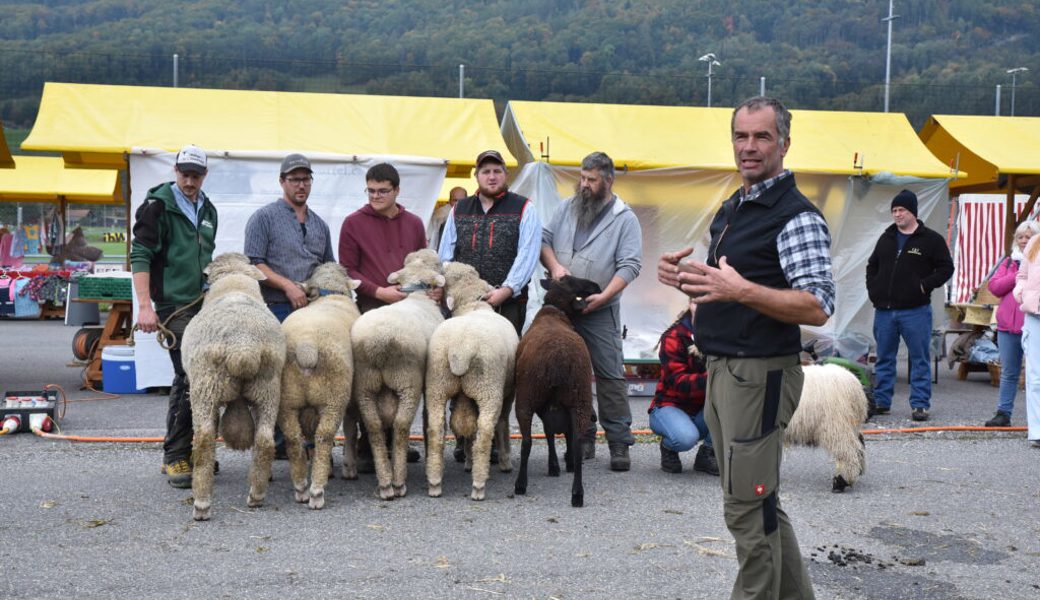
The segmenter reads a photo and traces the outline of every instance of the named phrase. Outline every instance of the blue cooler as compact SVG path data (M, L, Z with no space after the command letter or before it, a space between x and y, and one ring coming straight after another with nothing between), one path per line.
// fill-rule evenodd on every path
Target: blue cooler
M136 384L136 372L134 360L134 350L130 346L106 346L102 350L102 386L104 391L108 393L125 394L142 394L147 393L147 389L137 389Z

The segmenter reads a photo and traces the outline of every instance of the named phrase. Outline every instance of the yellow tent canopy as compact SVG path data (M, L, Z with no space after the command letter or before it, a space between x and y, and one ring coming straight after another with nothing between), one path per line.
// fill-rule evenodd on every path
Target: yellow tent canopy
M438 204L445 203L448 201L450 191L456 187L461 187L465 189L468 196L476 191L476 180L472 177L465 178L463 177L446 177L438 197Z
M735 167L729 138L732 108L646 106L510 101L502 125L503 134L514 155L524 162L542 159L561 166L577 166L585 155L597 149L613 157L617 168L642 169L677 167L734 171ZM874 113L794 110L792 114L792 145L784 165L796 172L824 174L874 174L886 172L898 175L928 178L949 178L952 172L922 145L906 117L900 113Z
M15 155L13 159L15 168L0 168L0 201L43 202L59 202L63 199L68 202L100 204L123 204L122 194L118 186L118 172L110 169L83 169L67 168L61 157L44 157Z
M437 157L448 160L448 176L467 175L478 152L496 148L514 166L499 131L492 100L301 93L49 83L45 84L37 121L22 147L28 150L61 151L69 164L125 167L124 154L136 147L175 151L189 142L207 149L250 151L289 151Z
M8 168L14 166L14 162L3 132L3 126L1 121L0 123L0 168Z

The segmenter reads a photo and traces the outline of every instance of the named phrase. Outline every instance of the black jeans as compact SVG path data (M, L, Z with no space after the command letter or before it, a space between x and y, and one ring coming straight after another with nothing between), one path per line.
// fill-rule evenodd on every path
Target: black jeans
M175 374L171 387L166 422L166 433L163 444L163 463L168 464L184 459L190 459L192 447L193 431L189 383L182 364L180 346L185 328L201 307L200 303L180 313L164 326L176 336L176 343L169 351ZM179 307L157 311L160 323L164 323Z

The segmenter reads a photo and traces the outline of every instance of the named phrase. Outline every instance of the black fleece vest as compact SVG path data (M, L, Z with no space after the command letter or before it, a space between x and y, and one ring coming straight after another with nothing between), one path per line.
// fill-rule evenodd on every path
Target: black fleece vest
M505 281L518 253L520 224L528 199L511 192L507 192L503 197L496 199L489 211L485 214L477 196L471 196L458 202L454 210L457 236L453 260L471 265L477 270L481 278L493 286L500 286Z
M793 217L807 211L819 212L795 186L794 175L779 181L754 200L746 201L739 207L739 191L724 202L710 226L711 239L707 262L711 266L717 266L719 258L726 257L728 264L749 281L772 288L790 289L780 264L777 249L777 236ZM731 357L770 357L800 353L800 326L777 321L737 302L714 302L699 305L695 316L694 337L696 345L704 354Z

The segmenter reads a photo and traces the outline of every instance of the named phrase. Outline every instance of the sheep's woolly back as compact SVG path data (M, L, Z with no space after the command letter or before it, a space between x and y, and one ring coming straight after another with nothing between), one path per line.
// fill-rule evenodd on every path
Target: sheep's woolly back
M784 434L785 445L818 446L828 451L836 462L836 475L841 476L850 486L865 470L865 458L860 430L867 413L867 400L861 384L857 377L843 367L836 365L811 365L803 367L804 382L799 404Z

